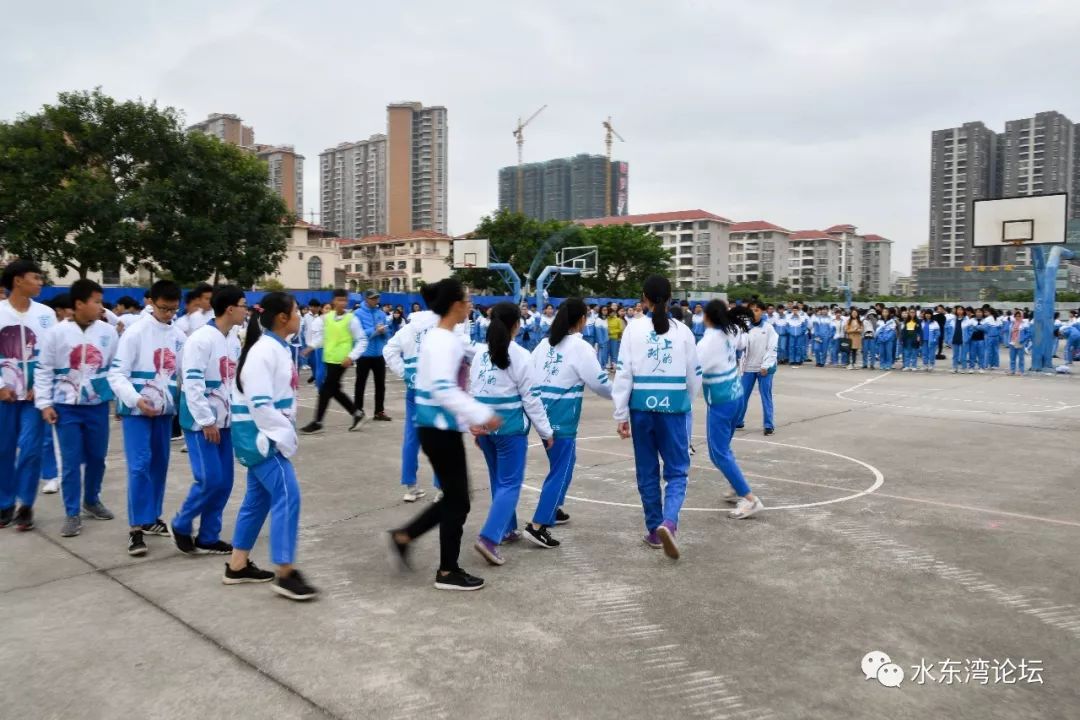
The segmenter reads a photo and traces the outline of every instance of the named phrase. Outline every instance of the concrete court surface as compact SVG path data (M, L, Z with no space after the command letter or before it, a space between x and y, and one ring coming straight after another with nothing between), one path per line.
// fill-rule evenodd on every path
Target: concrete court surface
M326 434L303 439L297 466L304 495L299 565L325 594L312 604L293 604L260 585L223 587L221 557L182 557L167 538L148 538L149 556L136 560L126 555L124 462L119 424L114 425L103 499L119 516L108 523L86 520L81 537L62 540L60 496L39 496L35 532L0 531L0 664L5 718L740 718L1080 718L1080 603L1078 599L1080 382L1074 378L852 371L806 366L776 375L777 434L764 438L757 395L735 445L743 470L771 510L748 521L729 520L720 496L726 484L705 453L703 403L695 419L697 450L679 534L684 556L676 563L644 545L630 443L615 437L609 402L587 397L569 510L572 522L555 530L563 548L547 551L523 543L506 549L507 565L489 568L470 546L490 504L482 457L471 448L473 507L466 530L461 564L489 581L477 594L434 591L437 532L418 542L415 574L399 576L387 564L383 533L419 509L402 502L398 476L403 394L396 380L388 388L392 423L369 423L361 433L345 433L346 415L331 412ZM868 651L883 651L905 670L899 689L863 677L859 662ZM191 480L186 457L175 444L165 510L171 519ZM1028 670L985 679L938 672L983 659L1003 668L1005 659ZM547 466L543 453L531 450L526 485L539 487ZM227 540L244 487L241 468L225 520ZM525 489L519 507L524 521L535 506L536 492ZM313 387L302 386L303 422L312 415ZM266 529L252 557L267 567ZM915 682L915 668L926 662L934 679ZM422 484L430 489L430 470L422 460Z

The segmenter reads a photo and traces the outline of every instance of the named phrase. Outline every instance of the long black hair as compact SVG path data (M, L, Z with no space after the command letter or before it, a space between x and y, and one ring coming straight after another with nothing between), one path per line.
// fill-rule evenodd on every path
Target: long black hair
M504 301L496 304L492 307L489 314L490 324L487 330L487 342L489 354L494 365L504 370L510 366L509 346L512 339L514 326L520 323L520 315L518 306L513 303Z
M274 319L279 314L291 315L295 305L295 299L289 294L282 292L270 292L263 296L251 314L246 331L245 340L238 362L235 375L237 389L243 392L241 381L241 373L247 358L250 349L262 335L263 329L272 330Z
M713 299L708 302L704 309L704 313L711 326L726 333L734 334L737 329L748 330L749 326L745 315L735 315L730 312L726 303L720 299Z
M429 308L440 317L445 317L454 304L465 299L465 292L464 287L458 280L451 278L446 278L435 283L434 292Z
M587 309L583 300L579 298L568 298L562 302L552 322L549 334L549 344L553 347L558 345L580 321L587 313Z
M651 275L644 281L642 295L653 304L652 321L654 330L658 336L667 333L670 327L667 307L672 293L670 281L665 277L658 275Z

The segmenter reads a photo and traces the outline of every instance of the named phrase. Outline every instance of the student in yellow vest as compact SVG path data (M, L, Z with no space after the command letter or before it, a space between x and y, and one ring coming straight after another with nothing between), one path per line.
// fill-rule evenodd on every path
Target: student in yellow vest
M319 388L317 410L314 420L299 431L305 435L323 431L322 421L331 399L336 399L353 419L349 431L357 428L362 419L348 395L341 390L341 380L346 370L354 364L366 348L367 340L356 314L347 311L347 292L341 288L333 291L331 312L323 316L323 330L320 342L326 371L323 385Z

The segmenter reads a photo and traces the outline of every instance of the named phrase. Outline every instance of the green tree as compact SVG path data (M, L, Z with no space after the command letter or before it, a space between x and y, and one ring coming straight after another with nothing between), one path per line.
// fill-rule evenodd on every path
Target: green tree
M170 272L182 285L209 279L227 279L248 288L277 268L286 253L288 228L283 223L291 224L284 201L268 187L266 164L247 152L207 135L195 133L187 136L178 161L169 164L162 174L164 182L152 184L145 195L145 213L153 230L148 239L146 250L155 270Z
M145 254L144 245L151 231L140 208L146 188L157 180L160 168L169 164L184 143L177 111L138 101L118 102L97 90L61 93L56 104L44 106L38 114L20 116L14 123L0 123L0 247L13 255L28 256L52 265L61 278L72 271L84 278L88 272L126 267L130 272Z
M668 275L671 271L672 259L671 252L664 249L660 238L645 228L625 224L615 225L599 225L585 228L575 244L596 246L598 250L598 264L596 276L580 280L581 285L593 295L607 297L625 297L630 298L639 296L644 279L652 274Z
M505 209L482 218L472 236L489 240L491 261L509 263L520 276L523 287L531 284L535 277L545 265L554 264L556 250L568 238L575 236L582 228L558 221L540 221ZM506 294L508 290L505 284L497 273L487 270L473 270L457 269L453 275L474 289L490 291L494 294ZM549 247L538 260L537 255L546 243Z

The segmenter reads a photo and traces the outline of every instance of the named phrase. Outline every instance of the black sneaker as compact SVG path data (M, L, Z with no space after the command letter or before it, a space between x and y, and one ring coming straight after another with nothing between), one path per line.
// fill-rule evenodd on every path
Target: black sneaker
M323 426L321 422L313 421L300 429L300 433L305 434L312 434L322 432Z
M307 379L306 384L314 384L315 380L314 376L312 376Z
M359 410L354 413L353 417L353 421L348 430L351 432L360 429L366 418L365 414L363 410Z
M197 547L193 537L191 535L178 532L175 528L171 528L173 538L177 548L182 553L188 555L201 555L206 553Z
M14 517L14 523L17 531L28 531L34 528L33 512L31 508L22 504L16 511Z
M408 543L403 544L398 542L394 537L397 530L390 530L388 534L389 555L392 566L396 569L402 571L411 571L412 569L409 559L409 555L410 551Z
M142 532L148 535L152 535L166 537L170 537L170 531L168 527L160 517L155 522L141 526Z
M144 556L147 552L147 547L143 538L143 531L139 530L134 530L129 532L128 554L131 556Z
M15 512L15 507L11 505L11 507L0 509L0 528L5 528L11 524L13 520Z
M294 570L287 576L277 578L271 587L273 591L290 599L298 601L304 601L309 600L317 596L318 592L315 588L306 583L301 574L298 570Z
M275 577L275 573L270 571L266 571L259 568L252 562L248 560L245 568L239 571L232 571L228 563L225 564L225 569L222 579L223 584L232 585L250 583L263 583L272 581Z
M459 568L444 575L437 571L435 582L435 588L440 590L463 591L473 591L481 589L484 585L484 579L473 576Z
M393 419L384 412L378 412L372 417L376 421L381 421L388 422Z
M764 430L764 434L765 436L769 436L773 435L775 431L774 430L773 428L765 428Z
M227 555L231 554L233 550L233 546L226 542L219 540L212 543L206 543L196 540L194 544L197 549L202 553L214 555Z
M548 530L544 525L537 528L530 524L525 526L525 537L538 546L549 549L559 547L560 543L557 539L552 538Z
M563 508L557 508L555 516L555 524L560 525L568 523L570 520L570 516L561 509Z

